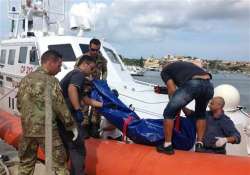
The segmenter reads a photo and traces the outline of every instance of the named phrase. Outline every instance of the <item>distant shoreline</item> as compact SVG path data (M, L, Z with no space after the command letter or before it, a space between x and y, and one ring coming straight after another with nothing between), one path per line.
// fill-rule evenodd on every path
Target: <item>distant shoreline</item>
M242 71L244 72L239 71L235 71L221 70L210 70L212 74L233 74L231 73L236 74L242 74L250 77L250 71L248 72L249 71L246 72Z
M212 81L215 87L222 84L229 84L235 87L239 91L241 100L240 101L240 106L242 106L246 107L245 112L246 110L249 114L250 112L250 95L249 91L250 83L250 75L248 74L249 75L239 72L234 72L222 71L218 71L218 72L214 74L212 73L213 78ZM160 77L160 72L152 71L145 71L144 76L139 77L132 77L135 79L149 83L161 85L165 85L164 84Z
M164 65L170 63L174 61L184 61L193 62L195 61L200 63L206 69L212 72L212 73L216 73L219 71L223 71L231 73L242 73L248 75L250 75L250 61L233 61L213 60L209 60L193 59L189 58L181 59L156 59L158 58L150 59L142 59L144 58L138 59L134 59L124 58L122 59L125 64L125 65L134 66L138 66L147 70L149 70L160 71Z

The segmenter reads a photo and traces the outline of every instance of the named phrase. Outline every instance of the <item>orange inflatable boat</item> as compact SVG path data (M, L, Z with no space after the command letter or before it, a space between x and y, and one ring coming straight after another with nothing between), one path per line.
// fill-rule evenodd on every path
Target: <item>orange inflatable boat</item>
M229 156L212 154L190 152L188 151L179 151L177 150L175 154L170 156L168 155L157 153L154 147L134 144L127 144L120 142L92 139L88 139L86 142L87 149L86 166L86 173L89 175L166 175L164 174L173 175L250 175L250 157ZM8 113L0 110L0 137L10 144L17 148L21 133L21 126L19 118ZM38 154L40 159L44 159L44 155L41 149Z

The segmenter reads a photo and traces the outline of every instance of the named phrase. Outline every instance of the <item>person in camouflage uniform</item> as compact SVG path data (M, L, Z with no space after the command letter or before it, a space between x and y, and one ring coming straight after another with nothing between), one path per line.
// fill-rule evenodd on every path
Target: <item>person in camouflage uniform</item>
M62 60L62 56L55 51L49 50L44 53L41 58L41 62L42 66L35 71L29 74L21 80L17 95L17 107L21 115L21 122L23 131L23 135L19 145L18 153L20 158L19 175L32 175L34 172L37 155L38 146L44 149L45 147L45 91L46 85L47 83L51 90L52 114L52 146L53 172L57 175L68 175L66 153L57 128L56 119L60 120L68 131L75 131L76 129L76 125L70 112L67 107L60 89L59 82L54 76L60 71ZM77 135L76 131L73 133Z
M83 55L87 55L93 57L96 61L96 66L95 70L94 70L89 78L91 79L106 80L107 76L107 61L103 56L100 51L101 43L98 39L92 38L94 39L90 40L89 47L89 51L84 53L83 54ZM75 67L77 67L79 60L82 57L78 57L76 61Z
M93 79L100 80L106 80L107 76L107 62L105 58L103 56L100 51L101 43L98 39L93 38L90 42L89 45L89 51L83 54L83 55L87 55L93 57L96 61L96 65L95 69L89 77L90 80L95 80ZM91 108L89 106L85 106L83 110L85 112L85 116L89 116L90 117L85 117L83 124L84 124L85 131L89 133L85 134L97 138L99 138L99 131L98 131L100 127L101 115L97 112L96 108L92 107L90 111L89 109ZM86 85L84 90L85 92L89 92L91 89L91 87L87 85ZM78 62L79 61L76 61L76 66Z

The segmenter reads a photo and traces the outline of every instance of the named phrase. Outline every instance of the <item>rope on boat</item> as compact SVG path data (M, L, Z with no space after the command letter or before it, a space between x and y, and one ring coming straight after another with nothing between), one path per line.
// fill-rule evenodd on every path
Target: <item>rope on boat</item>
M250 118L250 114L243 110L247 108L243 106L237 106L236 108L231 110L227 110L226 112L234 112L239 111L244 115L249 118Z
M157 84L155 84L146 82L134 79L134 81L143 85L147 85L153 87Z
M135 98L124 94L119 93L119 95L124 96L128 98L132 99L136 101L142 102L148 104L157 104L166 103L166 101L158 102L154 102L156 103L149 102Z
M15 87L1 97L0 100L1 101L2 100L8 95L16 89L18 87Z
M136 111L147 114L158 117L163 117L163 115L161 114L150 111L142 109L143 108L136 108Z
M0 174L3 175L10 175L10 173L7 167L3 162L4 161L0 160Z
M247 117L250 118L250 114L249 114L243 110L241 109L238 110Z

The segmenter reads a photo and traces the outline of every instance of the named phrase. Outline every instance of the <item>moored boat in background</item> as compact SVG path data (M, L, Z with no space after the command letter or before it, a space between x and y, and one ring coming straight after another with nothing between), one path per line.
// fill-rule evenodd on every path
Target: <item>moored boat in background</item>
M144 74L145 70L141 67L135 66L126 66L130 74L130 75L135 76L144 76Z

